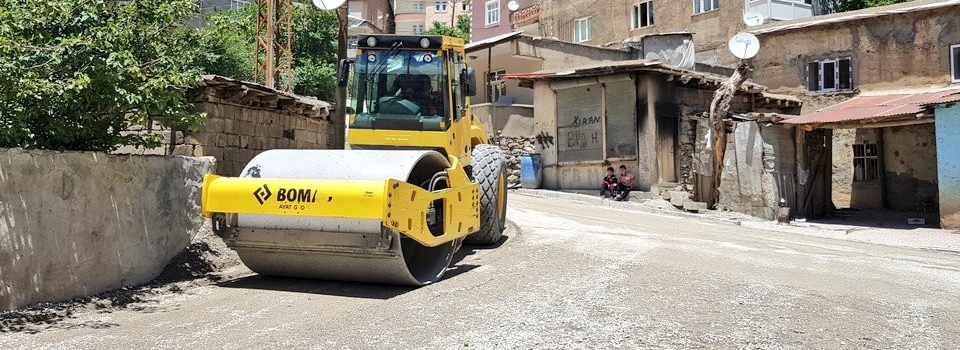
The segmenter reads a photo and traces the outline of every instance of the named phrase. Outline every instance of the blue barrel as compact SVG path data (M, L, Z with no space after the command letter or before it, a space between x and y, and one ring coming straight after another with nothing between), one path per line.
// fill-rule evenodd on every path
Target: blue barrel
M521 186L524 188L535 189L539 188L541 183L541 158L539 154L527 154L522 156L521 160L520 179Z

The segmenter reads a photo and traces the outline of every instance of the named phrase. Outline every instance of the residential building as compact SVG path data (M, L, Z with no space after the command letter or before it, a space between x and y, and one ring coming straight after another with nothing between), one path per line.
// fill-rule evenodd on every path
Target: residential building
M540 36L538 25L542 1L538 0L473 0L471 37L473 41L480 41L504 35L516 31L521 31L528 35ZM516 3L516 11L511 10L510 2Z
M393 6L390 0L350 0L348 3L348 14L353 18L364 21L372 27L372 30L378 33L392 33L394 29L394 15Z
M374 34L391 34L395 32L395 27L393 6L390 0L353 0L348 2L349 6L348 13L348 27L347 54L348 58L355 58L356 54L357 43L356 42L360 36Z
M762 48L752 62L756 69L752 79L777 91L811 94L866 91L899 90L905 87L943 86L960 81L960 33L960 0L916 0L900 4L765 25L751 30L760 40ZM729 64L737 59L726 53L722 59Z
M409 35L419 33L432 28L434 22L440 22L448 26L456 25L456 17L462 14L471 15L471 0L440 0L436 1L424 0L394 0L397 26L396 33Z
M422 0L394 0L394 7L396 27L396 34L402 34L409 35L418 33L425 30L426 9L426 2Z
M424 24L427 29L432 28L434 22L439 22L449 26L454 26L457 22L457 17L464 15L471 16L472 12L472 0L439 0L437 1L425 1L426 7L426 12Z
M911 215L948 228L960 228L956 215L942 212L944 200L940 195L941 182L952 179L948 169L939 170L941 158L953 162L949 155L940 155L960 135L941 133L954 127L948 117L940 115L956 112L949 108L935 108L937 101L953 101L960 92L960 29L960 0L917 0L912 2L765 25L751 29L763 45L758 55L752 60L754 81L770 87L772 91L797 95L805 101L805 115L784 121L784 125L797 127L803 132L825 132L827 147L810 157L826 167L800 167L799 172L809 179L822 179L832 186L828 197L815 205L861 210L888 211L893 215ZM722 61L735 62L732 57L720 56ZM953 215L953 220L941 219Z
M697 61L716 64L729 39L744 27L743 22L744 12L749 9L761 12L767 21L779 21L811 16L814 11L810 0L643 0L621 1L573 0L542 0L540 4L539 27L542 35L568 41L597 46L615 46L628 45L636 38L653 34L684 32L693 34Z

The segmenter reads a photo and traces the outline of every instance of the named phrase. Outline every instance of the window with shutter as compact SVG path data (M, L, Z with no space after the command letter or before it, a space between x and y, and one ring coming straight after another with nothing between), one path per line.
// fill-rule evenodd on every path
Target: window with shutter
M839 59L837 65L838 63L838 90L848 90L852 89L852 75L851 68L850 59Z
M806 69L806 80L808 91L827 92L850 90L854 89L853 67L851 58L848 57L844 58L836 58L818 61L809 63Z
M807 74L808 80L808 90L813 91L820 91L820 78L819 80L820 68L819 70L820 64L817 62L813 62L808 65L808 70Z
M952 72L952 82L960 82L960 44L951 46L950 53Z

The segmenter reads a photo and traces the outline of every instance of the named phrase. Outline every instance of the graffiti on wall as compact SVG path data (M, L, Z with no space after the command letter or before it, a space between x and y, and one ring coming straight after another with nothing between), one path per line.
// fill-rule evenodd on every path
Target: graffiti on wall
M602 132L601 128L602 122L600 116L589 116L573 115L571 121L565 126L560 127L559 130L563 142L561 150L566 151L578 151L602 148Z
M554 137L545 131L541 131L540 134L536 135L536 140L540 147L543 149L552 147L555 143L554 142Z

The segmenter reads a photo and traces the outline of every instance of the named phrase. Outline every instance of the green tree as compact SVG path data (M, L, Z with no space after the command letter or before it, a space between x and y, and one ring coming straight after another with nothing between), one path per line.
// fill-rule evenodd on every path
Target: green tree
M256 21L256 6L247 6L238 10L222 12L210 16L207 20L207 25L199 29L202 34L204 52L208 54L199 56L198 64L204 72L252 82L255 63L254 57Z
M291 28L292 32L291 47L293 62L294 93L329 100L334 98L337 55L337 42L338 20L335 11L323 11L311 6L295 7L292 17ZM200 64L206 73L219 75L249 81L253 80L256 19L256 8L252 5L239 10L223 12L212 16L207 20L208 25L202 29L205 40L203 45L211 55L200 57Z
M462 38L466 44L470 42L470 34L471 20L470 16L461 14L457 18L455 26L451 27L439 21L434 21L432 28L423 32L423 34L430 35L444 35Z
M197 11L193 0L132 0L120 2L115 0L0 0L0 147L15 147L70 150L109 151L121 145L157 146L161 141L156 137L124 133L133 125L143 125L148 119L159 120L178 127L194 127L202 121L203 115L193 112L193 106L185 97L185 90L199 83L201 71L193 65L200 53L200 40L196 31L183 27L184 19Z

